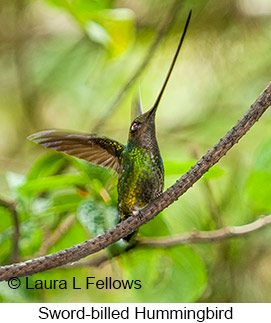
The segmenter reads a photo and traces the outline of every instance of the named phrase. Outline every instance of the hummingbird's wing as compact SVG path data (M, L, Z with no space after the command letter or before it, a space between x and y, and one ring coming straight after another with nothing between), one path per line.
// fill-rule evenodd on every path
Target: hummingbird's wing
M110 168L119 173L120 170L121 158L122 153L125 147L120 143L114 140L112 140L106 137L99 137L93 134L85 134L64 132L55 130L49 130L45 131L42 131L29 136L28 139L47 148L80 158L97 165Z

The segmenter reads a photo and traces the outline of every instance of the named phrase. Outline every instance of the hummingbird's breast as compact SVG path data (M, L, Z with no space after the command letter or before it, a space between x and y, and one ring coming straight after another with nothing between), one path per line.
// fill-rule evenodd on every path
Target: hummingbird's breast
M163 165L159 150L156 152L140 147L134 147L130 150L127 146L123 154L123 163L118 182L118 209L122 220L133 214L132 211L140 209L144 207L159 195L163 191L164 181L164 172Z

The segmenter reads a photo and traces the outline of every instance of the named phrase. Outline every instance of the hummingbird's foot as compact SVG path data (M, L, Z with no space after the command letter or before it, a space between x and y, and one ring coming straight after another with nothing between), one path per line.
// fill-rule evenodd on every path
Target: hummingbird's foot
M132 211L134 217L135 216L136 216L141 220L143 217L142 213L138 210L134 210L136 211Z
M163 193L164 192L157 192L156 197L156 198L160 197Z

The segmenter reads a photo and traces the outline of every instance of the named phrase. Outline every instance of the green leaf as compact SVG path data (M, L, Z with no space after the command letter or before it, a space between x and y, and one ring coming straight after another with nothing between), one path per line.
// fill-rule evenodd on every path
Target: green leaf
M60 171L67 163L67 158L63 154L55 153L48 153L50 154L45 154L43 155L39 158L37 160L34 164L29 171L27 175L27 180L30 180L42 177L45 177L53 175Z
M264 144L256 158L255 162L246 184L246 192L251 205L255 212L270 212L271 208L271 184L270 186L271 178L271 142L269 141Z
M22 192L31 192L36 194L42 192L57 189L55 188L60 188L70 186L81 186L85 185L89 183L89 177L84 174L77 175L73 174L62 174L64 175L59 175L47 177L43 177L27 181L27 182L18 188Z
M99 11L107 8L113 4L114 0L63 0L47 0L45 1L52 5L58 7L67 8L70 6L76 9L76 11L80 12Z
M105 219L104 209L102 205L98 202L90 198L89 198L85 200L79 205L78 212L78 219L81 224L91 236L96 236L103 233L106 230Z
M57 197L57 198L49 196L51 197L48 199L44 199L40 198L35 200L32 207L33 211L33 213L40 216L44 216L48 217L48 216L61 214L66 213L72 213L77 211L78 206L82 199L78 194L74 193L75 194L65 194Z
M264 172L254 171L250 176L247 182L246 189L250 201L255 211L262 212L267 212L271 210L271 174L268 172Z
M97 23L93 21L88 21L86 24L86 31L89 37L94 41L104 46L104 47L108 47L110 46L111 38L110 36L104 27Z
M127 49L134 37L134 15L131 9L123 8L109 9L113 1L108 0L104 1L90 0L45 0L52 5L63 9L73 16L73 17L85 31L90 38L92 40L104 46L108 51L110 57L114 57L122 53Z
M93 198L84 199L80 204L78 208L78 218L81 223L89 234L95 236L102 233L115 225L119 222L119 216L116 207L109 206L105 204L95 200Z
M113 57L117 56L121 54L127 49L131 42L134 38L134 16L132 11L128 9L121 8L117 9L105 10L95 14L90 19L104 28L92 28L96 26L92 24L88 21L86 24L86 29L90 37L94 40L99 40L99 42L107 47L110 56Z
M1 218L0 225L0 232L13 225L12 216L12 215L9 209L0 205L0 220Z
M271 167L270 169L271 161L271 140L269 140L265 143L264 143L256 157L253 167L253 172L266 172L271 174Z
M111 228L116 225L119 221L120 218L118 213L117 208L116 206L107 206L106 209L106 218L105 216L106 230L107 230Z
M42 235L43 233L40 226L38 226L38 223L34 223L29 221L26 224L25 222L21 231L20 240L20 250L21 254L23 257L32 255L38 251L40 247L42 240Z
M165 174L167 176L179 176L186 173L196 162L196 160L194 161L177 162L175 161L166 161L164 162ZM220 177L224 175L224 170L217 166L213 166L207 173L206 172L202 178L203 179L207 179L205 180L214 179Z
M202 179L205 180L215 179L220 177L224 175L225 173L225 171L223 169L218 166L212 166L212 168L207 172L203 175Z
M180 301L182 300L188 302L196 301L201 296L204 291L206 287L207 281L207 275L204 263L196 251L193 250L192 247L186 247L182 246L172 248L168 251L164 251L169 258L173 261L172 265L171 278L167 281L172 284L172 289L174 292L175 296L172 297L172 301L178 297ZM179 289L174 288L176 282ZM166 281L165 284L166 287Z
M139 232L142 236L151 237L167 236L170 235L170 231L166 221L163 219L162 212L161 214L150 221L144 225L140 227Z
M3 243L11 238L13 234L13 229L14 228L10 227L5 230L1 230L0 235L0 239L1 249L0 253L1 255L2 251L5 251L1 248L3 248ZM7 253L6 251L5 253Z
M136 290L135 295L140 301L155 302L193 302L198 300L206 288L207 278L206 270L204 264L199 256L191 247L182 246L172 248L164 249L134 249L129 252L124 254L119 257L123 272L124 278L136 279L141 280L142 285L141 289Z
M86 174L87 174L90 179L97 178L104 186L108 180L112 177L113 171L110 170L106 168L92 164L86 161L82 160L72 157L70 157L72 163L74 167Z
M116 207L108 206L102 203L91 198L88 198L81 203L78 209L77 217L80 223L91 236L96 236L103 233L118 223L119 217ZM122 239L113 244L106 249L110 256L123 252L127 245Z

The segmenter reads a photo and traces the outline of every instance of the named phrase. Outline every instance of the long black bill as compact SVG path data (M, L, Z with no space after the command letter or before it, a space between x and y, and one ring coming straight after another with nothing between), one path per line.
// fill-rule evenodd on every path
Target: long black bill
M162 97L162 96L167 84L170 77L175 64L179 53L185 37L187 31L191 16L192 12L192 10L190 10L182 35L179 43L175 54L170 67L166 78L163 85L155 102L154 105L149 112L150 115L155 113Z

